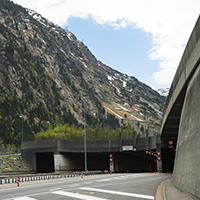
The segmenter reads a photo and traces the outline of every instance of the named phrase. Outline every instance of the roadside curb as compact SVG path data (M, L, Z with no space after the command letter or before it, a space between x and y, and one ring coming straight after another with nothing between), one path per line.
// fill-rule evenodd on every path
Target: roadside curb
M156 193L155 200L167 200L166 195L166 183L173 178L170 178L166 180L161 183L160 184L157 188Z
M173 182L173 178L169 178L161 183L160 184L157 188L155 199L156 200L175 200L173 199L180 200L192 200L196 199L196 197L191 195L186 192L181 190L175 186L174 186Z

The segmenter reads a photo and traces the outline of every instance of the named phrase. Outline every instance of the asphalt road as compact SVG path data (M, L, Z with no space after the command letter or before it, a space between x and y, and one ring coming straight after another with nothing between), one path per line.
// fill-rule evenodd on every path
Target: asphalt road
M47 180L31 182L27 183L28 182L20 183L19 188L14 183L9 185L0 185L0 199L3 200L67 200L75 200L77 199L86 200L135 200L154 199L157 187L162 181L167 179L171 177L171 174L164 174L134 173L130 173L126 174L100 175L79 177L58 179L59 180Z

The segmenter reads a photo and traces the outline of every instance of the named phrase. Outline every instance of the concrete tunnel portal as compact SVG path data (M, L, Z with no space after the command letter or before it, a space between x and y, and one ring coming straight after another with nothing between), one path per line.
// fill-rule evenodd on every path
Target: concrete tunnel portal
M126 151L128 152L118 152L112 153L113 157L113 162L110 162L109 158L110 152L92 153L87 153L87 169L90 171L100 170L103 171L110 171L110 165L114 165L114 171L119 172L147 172L152 171L153 173L156 169L155 155L154 157L145 151L133 152ZM60 152L59 157L62 157L62 164L58 164L58 155L53 155L53 151L48 153L36 153L36 173L50 173L54 172L73 171L84 171L85 164L84 157L84 153L72 153Z
M172 172L173 168L175 153L174 148L169 148L166 141L160 139L159 134L151 137L122 140L94 141L87 141L87 170L92 171L96 170L122 172L144 172L155 171ZM56 139L50 139L52 140L30 141L25 141L22 145L22 155L36 173L54 172L85 171L85 163L83 141L72 141ZM156 156L157 151L162 151L162 159L159 161ZM110 163L109 157L112 153L113 161ZM133 150L135 146L137 149Z
M156 157L151 155L145 151L133 152L126 151L128 152L122 152L112 153L113 157L113 162L110 162L109 159L110 152L98 153L87 153L87 166L88 170L93 171L97 170L106 171L110 171L110 165L114 164L114 171L119 172L149 172L149 171L153 172L157 171L157 167ZM84 171L85 164L84 157L84 153L72 153L60 152L61 156L68 161L68 168L62 168L66 166L60 164L56 164L55 161L53 152L44 153L35 153L36 159L36 173L48 173L68 171ZM175 155L173 149L162 149L163 154L163 158L171 158L169 159L164 159L164 165L163 172L172 172L173 168L174 158Z

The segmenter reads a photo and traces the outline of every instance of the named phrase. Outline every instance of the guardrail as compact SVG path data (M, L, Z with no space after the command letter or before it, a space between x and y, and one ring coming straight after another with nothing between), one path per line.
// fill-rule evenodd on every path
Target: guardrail
M40 175L36 174L32 175L23 175L17 176L19 175L14 176L0 177L0 185L4 184L17 183L17 179L19 176L20 183L34 181L46 180L53 179L68 178L73 177L77 177L82 176L80 177L92 175L104 174L108 174L108 172L92 171L94 172L79 172L64 174L52 174Z

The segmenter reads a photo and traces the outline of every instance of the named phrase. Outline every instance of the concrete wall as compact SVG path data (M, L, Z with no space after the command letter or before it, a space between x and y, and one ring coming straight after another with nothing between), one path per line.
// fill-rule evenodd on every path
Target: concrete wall
M55 171L59 171L72 170L73 168L71 160L65 157L64 155L60 154L54 154L54 165Z
M178 135L178 139L176 156L174 168L174 184L179 188L196 196L200 198L200 148L199 150L200 144L200 67L199 65L188 85L184 103L183 108L181 115L180 125Z
M87 141L87 150L88 166L90 170L108 170L109 166L109 154L112 153L119 153L119 155L117 154L114 164L116 168L115 170L124 170L124 172L128 165L129 170L139 171L141 167L141 171L148 170L148 163L153 160L145 157L147 156L139 153L140 152L146 152L146 150L151 149L155 151L157 147L161 148L162 146L161 140L159 134L149 138L137 138L122 140L93 141ZM84 141L73 141L57 139L48 139L50 140L32 141L27 141L23 142L21 147L22 155L26 161L27 161L34 171L38 171L38 167L42 167L43 163L43 159L39 159L46 153L52 155L53 155L51 160L49 160L49 164L53 162L53 168L57 171L67 171L84 170ZM133 163L132 164L130 160L134 159L137 154L137 158L141 157L141 159L147 159L147 164L143 165L142 161L138 162L138 166L132 167ZM123 149L129 153L134 153L128 158L129 162L122 158L120 153L124 154L122 150ZM137 150L136 155L133 150L133 146L136 146ZM126 165L126 167L122 169L122 165ZM144 170L143 168L140 166L144 166Z
M166 101L163 113L163 117L161 127L161 133L162 133L166 122L172 112L174 106L176 102L176 101L183 91L184 88L188 83L192 75L196 69L196 68L200 62L200 57L199 53L200 49L200 17L199 17L192 32L188 42L185 49L182 57L177 70L175 76L171 85L168 97Z
M87 141L87 152L118 152L122 150L122 146L136 146L138 150L155 149L156 149L157 145L161 143L160 136L156 135L152 137L142 138L137 138L134 142L134 139L114 140L91 141ZM69 152L80 153L84 152L84 141L63 140L59 139L49 139L49 140L27 141L23 142L21 148L23 153L28 151L36 153L47 152L55 152L53 153L57 154L60 152Z
M79 154L62 153L60 154L54 154L54 165L55 171L76 171L83 170L84 168L84 157Z

